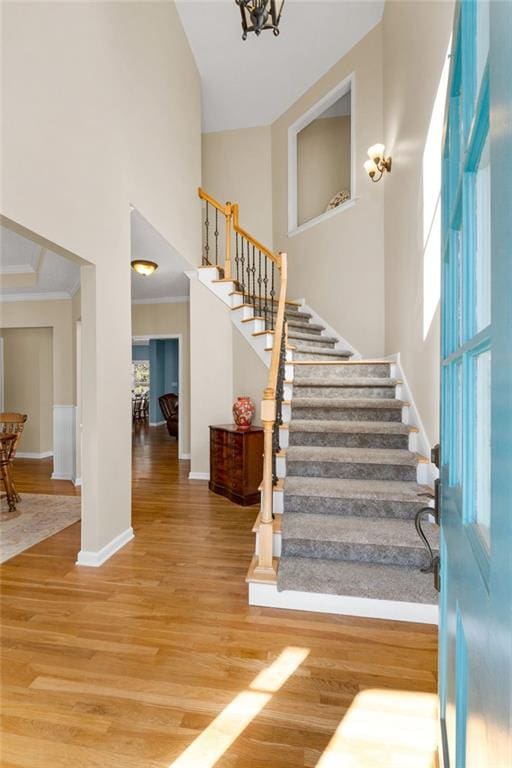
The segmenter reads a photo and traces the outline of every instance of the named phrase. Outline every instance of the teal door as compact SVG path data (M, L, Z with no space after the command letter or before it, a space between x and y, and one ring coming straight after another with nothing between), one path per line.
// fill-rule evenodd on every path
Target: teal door
M461 0L456 11L444 140L442 205L443 209L441 380L441 488L440 711L444 768L510 768L512 764L511 736L512 628L512 125L512 2L506 1Z

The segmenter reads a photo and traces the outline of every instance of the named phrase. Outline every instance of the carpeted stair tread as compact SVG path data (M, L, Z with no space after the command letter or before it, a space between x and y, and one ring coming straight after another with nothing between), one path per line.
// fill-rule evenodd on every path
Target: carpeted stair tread
M331 378L328 379L319 377L312 376L298 379L294 379L293 383L294 387L299 387L352 388L359 387L363 388L368 387L372 388L387 387L391 388L396 386L400 383L397 379L389 378L355 378L357 377Z
M308 320L312 318L312 314L302 311L298 306L296 309L289 306L285 307L285 317L288 318L299 319L303 319ZM277 307L274 303L273 307L269 306L266 313L277 315Z
M401 422L388 422L382 421L376 422L366 421L362 422L306 419L293 419L289 424L289 430L293 432L309 432L365 434L389 434L408 435L412 429L412 427Z
M364 499L380 501L392 501L414 503L422 503L425 507L433 494L428 486L422 486L414 482L391 480L353 479L289 476L284 480L285 508L286 508L286 496L300 496L320 498L331 498Z
M419 458L417 454L401 449L340 447L322 446L290 446L286 452L286 462L319 462L383 464L415 466L418 462Z
M277 587L279 591L289 590L307 592L340 595L432 605L437 605L437 593L434 589L432 575L423 573L418 569L412 569L408 567L377 564L290 557L281 559L278 572Z
M299 317L287 318L289 331L295 329L304 329L304 331L319 332L325 331L325 327L323 325L317 324L311 322L306 319L302 320L303 319Z
M294 359L290 362L293 366L294 376L294 380L301 381L306 378L313 378L321 380L338 380L364 378L375 378L376 380L384 378L390 378L390 363L370 363L366 361L351 360L317 360L319 359L297 360L294 355Z
M358 408L381 409L400 409L406 405L406 402L393 398L353 398L349 399L345 398L334 398L294 397L292 401L292 407L319 408L337 408L341 409L345 408L350 409Z
M300 331L296 331L292 329L288 333L288 338L290 339L310 342L315 343L319 342L324 343L336 344L338 342L338 338L334 337L311 334L304 332ZM295 341L291 342L296 346Z
M282 528L282 535L283 541L290 539L316 541L343 542L353 544L361 544L379 547L414 549L423 553L425 550L412 521L406 520L363 518L355 516L339 517L304 513L302 514L283 515ZM433 523L424 523L423 527L428 540L434 550L438 550L438 527Z

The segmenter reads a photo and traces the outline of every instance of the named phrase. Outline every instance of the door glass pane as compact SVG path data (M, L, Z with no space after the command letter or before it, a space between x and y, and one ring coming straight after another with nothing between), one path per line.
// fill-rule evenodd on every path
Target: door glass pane
M463 261L462 234L459 229L456 233L455 241L456 275L456 295L455 300L456 322L456 347L460 347L463 341L463 293L464 289L463 278Z
M475 228L476 232L475 253L475 275L476 297L475 317L476 333L490 323L490 274L491 270L490 205L490 157L489 138L487 138L479 162L479 166L475 175Z
M482 537L489 547L490 523L490 459L491 437L491 353L489 349L477 355L474 361L474 372L475 404L473 473L474 477L474 520L478 524Z
M477 25L476 48L476 87L478 93L482 79L483 73L487 59L489 48L489 0L480 0L476 3Z
M455 398L456 420L454 432L455 464L455 484L461 484L462 478L462 465L463 459L462 448L464 443L463 434L463 389L462 360L456 364L456 374L455 379L456 387Z

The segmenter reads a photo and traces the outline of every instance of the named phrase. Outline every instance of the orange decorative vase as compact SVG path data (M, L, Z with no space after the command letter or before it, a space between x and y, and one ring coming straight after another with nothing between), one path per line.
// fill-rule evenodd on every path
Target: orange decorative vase
M237 397L237 401L233 404L233 415L235 423L240 431L246 431L250 429L255 412L255 407L250 397L246 396Z

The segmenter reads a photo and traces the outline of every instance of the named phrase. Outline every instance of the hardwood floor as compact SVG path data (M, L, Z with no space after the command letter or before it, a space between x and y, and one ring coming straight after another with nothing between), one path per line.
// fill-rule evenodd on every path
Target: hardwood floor
M177 446L163 428L139 429L134 433L133 514L135 539L99 569L75 566L80 531L77 523L1 566L3 668L1 765L5 768L262 768L349 766L356 768L425 768L433 764L433 747L437 633L433 627L249 607L244 579L254 543L251 528L257 509L239 507L208 491L206 482L187 481L189 462L177 462ZM16 480L20 492L77 493L71 484L47 480L48 462L16 462Z

